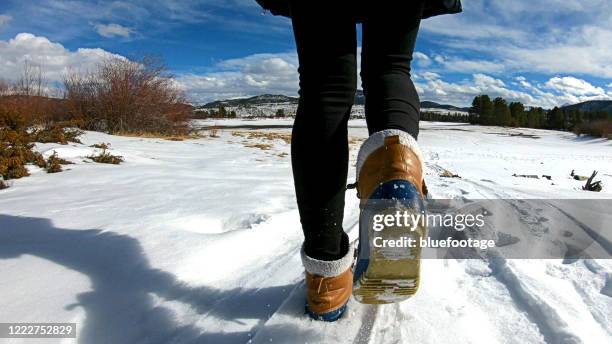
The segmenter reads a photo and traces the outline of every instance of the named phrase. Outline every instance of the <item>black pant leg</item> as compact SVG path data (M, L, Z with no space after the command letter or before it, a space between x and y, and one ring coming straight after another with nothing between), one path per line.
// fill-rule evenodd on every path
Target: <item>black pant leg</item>
M291 1L293 27L298 53L300 82L299 103L293 128L291 150L292 165L297 201L305 239L305 250L310 257L323 260L336 260L346 253L348 238L342 227L345 190L348 168L348 139L347 124L356 89L356 24L354 18L347 9L349 2L341 0L339 4L325 3L321 1L298 1Z
M419 129L420 103L418 95L410 75L410 66L420 23L423 7L423 1L395 1L382 5L378 2L364 1L362 17L363 25L361 73L362 83L366 100L365 109L366 119L370 134L385 129L399 129L407 132L417 139Z

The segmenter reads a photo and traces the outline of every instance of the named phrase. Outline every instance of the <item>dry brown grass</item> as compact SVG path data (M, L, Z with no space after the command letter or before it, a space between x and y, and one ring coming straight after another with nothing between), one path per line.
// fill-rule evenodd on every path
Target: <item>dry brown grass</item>
M348 143L350 144L348 145L357 145L361 144L364 140L365 139L362 139L354 137L349 137Z
M271 143L257 142L253 142L249 140L268 141L274 142L277 141L282 141L286 144L291 144L291 134L287 133L282 133L266 131L254 131L235 131L231 132L231 136L245 138L240 142L246 147L253 148L257 148L266 151L270 150L275 146ZM287 155L287 153L281 153L277 156L283 157Z
M115 135L128 137L149 138L162 139L172 141L181 141L193 139L198 139L204 137L201 135L196 133L176 134L169 134L157 132L147 132L141 131L143 132L120 132L113 134Z
M265 131L233 131L231 136L244 137L250 139L262 139L272 141L281 140L287 144L291 144L291 134L287 133L281 133Z
M269 144L259 143L254 143L252 144L245 144L245 147L253 148L257 148L263 150L268 150L272 149L273 145Z
M439 175L440 177L449 178L462 178L459 175L455 174L448 170L444 169L442 173Z

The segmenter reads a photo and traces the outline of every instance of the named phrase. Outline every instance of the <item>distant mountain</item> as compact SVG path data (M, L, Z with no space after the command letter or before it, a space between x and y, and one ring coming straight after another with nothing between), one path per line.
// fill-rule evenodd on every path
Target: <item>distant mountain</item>
M217 108L221 105L227 107L250 106L265 104L297 104L299 98L282 95L265 94L252 97L213 101L198 107L198 108L203 109ZM421 108L432 108L453 111L468 111L470 108L462 108L451 105L441 104L430 101L423 101L421 104ZM362 89L356 91L354 105L365 105L365 96Z
M577 110L585 112L593 112L602 111L606 112L612 116L612 100L591 100L593 101L588 101L576 104L564 106L563 105L562 109L567 110L574 111L572 110Z
M297 104L299 98L282 95L263 94L261 95L245 98L229 99L225 100L221 100L210 102L199 107L197 107L202 109L209 108L217 108L221 105L226 107L249 106L263 104L273 103L277 104L282 103Z
M422 109L423 108L431 108L442 109L452 111L463 112L467 112L469 111L469 107L467 107L463 108L451 105L444 104L440 104L435 102L429 101L422 101L420 104Z

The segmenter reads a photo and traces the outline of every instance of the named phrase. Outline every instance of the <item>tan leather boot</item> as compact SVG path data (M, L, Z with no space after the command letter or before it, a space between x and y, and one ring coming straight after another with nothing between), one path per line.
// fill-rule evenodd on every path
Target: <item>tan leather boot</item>
M386 226L382 229L373 230L373 219L377 216L394 215L397 211L418 214L424 211L423 199L427 192L423 179L423 159L416 140L406 132L392 129L374 133L364 142L358 154L357 171L357 187L361 210L358 258L355 270L355 281L353 294L358 302L373 304L399 302L413 295L418 289L420 273L420 240L425 234L426 228L418 226L415 231L401 225ZM413 239L417 247L384 246L384 242L406 242Z
M346 309L347 304L352 292L353 278L352 267L354 256L353 248L349 245L346 255L341 259L333 261L325 261L312 258L306 255L303 247L301 253L302 261L306 271L306 296L307 300L306 313L315 320L330 321L335 321L339 319Z

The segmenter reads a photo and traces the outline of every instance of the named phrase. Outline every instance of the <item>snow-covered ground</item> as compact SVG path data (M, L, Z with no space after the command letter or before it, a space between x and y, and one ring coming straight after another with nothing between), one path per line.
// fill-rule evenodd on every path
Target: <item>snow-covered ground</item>
M264 129L266 125L291 125L289 120L198 121L200 126L221 126L220 136L178 142L155 139L119 137L89 131L82 137L83 145L38 144L36 148L47 156L53 152L76 163L57 175L31 167L32 176L11 182L11 187L0 192L0 322L76 322L79 343L553 343L612 343L612 261L591 259L564 260L424 260L421 286L418 295L398 305L368 306L351 301L345 318L331 324L312 321L303 314L304 301L303 272L298 255L302 237L293 191L288 142L289 128ZM513 129L424 122L419 139L427 160L427 182L433 198L612 198L612 142L598 139L578 138L568 133L528 129ZM104 165L84 161L95 150L88 145L110 141L112 153L126 158L122 165ZM350 122L351 148L350 182L354 179L354 164L359 143L368 135L363 119ZM354 240L357 235L358 202L353 190L348 192L344 226ZM582 182L568 177L571 170L583 176L597 170L605 188L600 194L581 191ZM551 180L516 178L513 174L551 175ZM460 175L461 179L439 177L444 169ZM250 125L263 127L253 131Z

